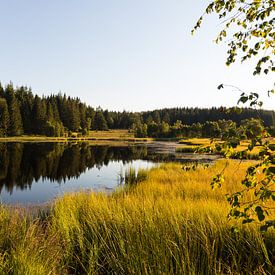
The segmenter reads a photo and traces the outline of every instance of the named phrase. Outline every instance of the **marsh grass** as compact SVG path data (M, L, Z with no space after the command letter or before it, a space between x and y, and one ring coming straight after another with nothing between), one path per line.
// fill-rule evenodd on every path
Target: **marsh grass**
M68 194L55 201L49 216L45 218L32 220L1 208L0 213L1 226L0 231L0 271L4 274L272 274L272 245L274 241L274 231L270 231L263 236L259 232L256 225L239 225L239 232L232 232L231 228L237 221L229 221L226 217L229 209L223 194L238 190L240 181L249 163L241 163L230 160L226 172L226 182L221 190L211 191L209 184L212 176L225 166L225 161L220 161L208 168L198 166L197 170L184 171L180 164L166 164L146 172L146 178L125 188L121 188L110 195L102 193L82 193ZM132 170L132 180L137 178L137 172Z
M224 142L222 141L217 139L212 141L211 140L210 138L193 138L189 139L183 139L179 141L180 146L176 149L176 152L181 153L198 153L204 149L205 148L210 146L214 148L215 144L221 144ZM260 158L259 154L262 148L262 147L258 145L254 147L252 151L248 151L243 153L242 156L243 159L253 160L257 160ZM243 140L245 141L241 141L239 145L233 150L236 152L232 153L232 154L230 158L235 159L240 159L239 151L247 150L248 144L249 146L249 141ZM218 152L215 148L213 153L224 155L224 151L223 150ZM274 145L274 138L270 138L270 143Z
M0 137L0 142L93 142L106 141L113 142L111 141L140 142L147 142L153 140L150 138L135 138L133 133L123 129L119 130L99 131L89 131L88 135L81 136L81 134L74 132L71 137L50 137L39 135L26 135L11 137Z
M137 184L143 181L146 181L148 177L149 171L146 169L140 169L136 170L135 168L131 167L125 171L125 177L124 175L125 183L126 185L130 185Z

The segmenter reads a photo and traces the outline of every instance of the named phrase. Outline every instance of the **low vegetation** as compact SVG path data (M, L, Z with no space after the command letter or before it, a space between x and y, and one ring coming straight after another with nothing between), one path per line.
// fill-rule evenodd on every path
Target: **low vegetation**
M222 169L226 161L220 161L207 168L202 165L192 169L185 169L179 164L166 164L148 171L142 171L139 177L135 171L128 171L129 182L134 183L125 186L110 195L99 193L84 193L68 194L54 202L51 209L46 212L41 211L36 217L22 212L23 210L11 210L2 206L0 210L0 273L6 274L170 274L270 274L274 272L272 258L274 251L274 230L270 229L262 235L259 231L256 224L240 225L238 232L231 230L238 221L226 219L229 207L224 198L224 193L232 193L240 188L240 183L250 162L241 163L230 160L226 169L225 182L222 189L211 191L209 184L212 176Z
M0 137L0 142L67 142L74 141L72 142L79 141L89 142L108 141L108 142L115 141L126 141L133 142L137 141L146 142L153 139L147 138L140 138L134 137L134 134L124 129L115 129L117 130L99 131L88 131L84 137L81 133L75 132L70 132L70 136L64 137L51 137L43 135L25 135L13 137Z
M214 140L207 138L202 139L198 138L192 138L190 139L183 139L179 141L179 145L176 151L180 153L199 153L210 147L213 149L211 149L211 153L218 154L223 156L226 154L226 150L222 150L222 146L225 142L219 139L214 139ZM234 147L234 153L232 150L230 157L230 158L241 159L251 159L258 160L262 147L259 145L255 146L252 150L246 150L249 146L250 142L246 140L242 140L239 144L237 144L235 149ZM271 146L275 145L275 139L273 138L269 138L269 143L270 141ZM246 152L241 155L239 153L243 151L245 151Z

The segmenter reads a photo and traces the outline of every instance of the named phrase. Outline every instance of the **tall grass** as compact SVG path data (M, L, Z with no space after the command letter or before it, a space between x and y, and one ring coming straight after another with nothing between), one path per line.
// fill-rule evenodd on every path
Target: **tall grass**
M227 181L222 190L211 191L209 185L211 177L224 166L225 162L221 161L207 169L200 167L195 171L183 171L180 164L166 164L151 170L143 181L126 188L122 188L110 195L102 193L84 193L68 194L56 201L47 219L32 220L10 212L4 209L0 211L1 226L0 233L0 271L6 274L145 274L272 274L272 244L275 240L273 231L269 231L265 236L261 236L255 225L243 225L238 232L231 232L231 226L237 222L227 220L228 206L224 198L224 194L238 189L240 180L244 174L248 163L239 164L234 161L230 161L227 171Z
M132 167L131 167L125 171L125 177L124 175L125 183L126 185L130 185L137 184L144 181L148 178L148 170L146 169L138 169L136 172L136 169Z
M57 234L53 232L48 232L47 225L48 227L47 221L43 221L42 219L32 219L27 213L23 214L17 210L9 211L0 206L0 274L59 274L63 268L60 264L61 254L61 242L58 238Z

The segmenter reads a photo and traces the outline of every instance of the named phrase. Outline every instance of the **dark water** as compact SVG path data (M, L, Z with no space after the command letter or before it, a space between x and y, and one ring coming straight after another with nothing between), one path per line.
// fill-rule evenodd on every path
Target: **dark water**
M175 152L175 144L171 143L159 143L140 145L110 146L106 145L96 146L86 143L0 143L0 201L9 204L43 203L65 193L80 190L110 191L117 187L120 183L120 175L123 175L125 171L131 167L136 168L150 168L158 163L169 161L180 161L179 157ZM191 156L185 154L180 158L189 160Z
M0 143L0 200L4 203L42 203L50 200L66 192L81 190L113 190L120 182L120 176L128 167L141 168L150 168L158 162L174 159L172 154L159 154L154 152L154 148L142 145L114 146L93 146L86 143L71 144L63 143Z

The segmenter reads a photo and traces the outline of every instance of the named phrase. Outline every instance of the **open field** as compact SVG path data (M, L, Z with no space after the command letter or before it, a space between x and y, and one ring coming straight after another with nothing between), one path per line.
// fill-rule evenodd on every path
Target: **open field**
M241 188L239 184L250 162L240 163L230 159L226 174L226 180L222 189L212 192L209 185L212 176L224 168L225 160L207 168L200 166L194 171L184 171L180 164L166 164L142 173L142 182L119 189L110 195L102 193L84 193L68 194L54 202L50 211L41 213L35 218L23 213L20 209L10 210L2 206L0 210L0 274L167 274L273 274L272 262L273 246L275 240L274 231L270 230L262 237L254 224L241 226L239 232L231 232L231 226L237 223L226 218L229 209L224 197L225 193L232 192Z

